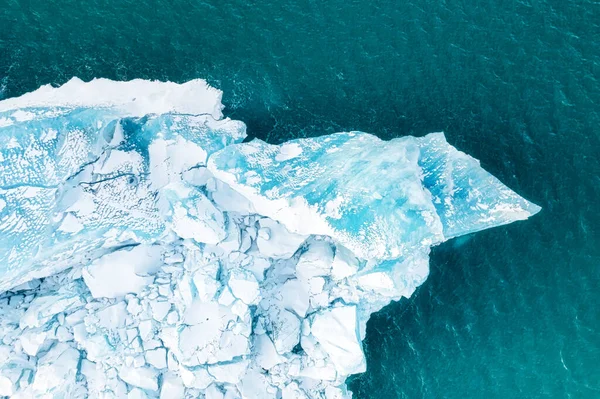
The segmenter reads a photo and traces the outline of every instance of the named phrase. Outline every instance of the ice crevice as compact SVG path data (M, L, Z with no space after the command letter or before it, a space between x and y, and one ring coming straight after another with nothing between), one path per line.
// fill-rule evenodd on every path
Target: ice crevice
M0 101L0 396L15 398L280 398L284 399L349 398L345 378L367 369L362 344L370 315L392 301L409 296L427 279L430 248L448 239L519 220L523 220L540 210L481 168L478 161L449 145L442 133L384 141L364 132L346 132L272 145L256 139L245 143L245 124L222 116L221 93L200 79L181 84L136 80L122 83L99 78L88 83L75 78L59 88L45 86L21 97Z

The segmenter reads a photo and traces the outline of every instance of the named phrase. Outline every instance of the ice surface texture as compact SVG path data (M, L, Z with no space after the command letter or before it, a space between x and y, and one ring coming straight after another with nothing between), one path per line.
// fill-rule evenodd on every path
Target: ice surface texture
M190 398L349 398L344 382L348 375L366 370L361 344L370 314L394 300L410 296L427 277L429 247L457 236L527 218L540 210L484 171L474 159L450 146L441 133L383 141L372 135L353 132L293 141L277 146L257 140L244 144L245 126L240 122L222 118L221 93L200 80L180 84L144 81L116 82L101 79L86 83L75 78L60 88L43 87L22 97L0 101L0 293L0 394L17 398L45 397Z

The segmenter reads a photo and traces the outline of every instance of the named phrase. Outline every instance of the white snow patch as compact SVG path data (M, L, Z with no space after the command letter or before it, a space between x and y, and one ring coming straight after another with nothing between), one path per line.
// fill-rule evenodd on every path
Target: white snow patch
M22 108L45 107L67 107L71 108L82 107L99 108L103 107L114 108L129 116L143 116L149 114L161 114L171 112L186 114L210 114L216 119L222 119L221 91L211 87L204 80L198 79L192 80L182 84L138 79L123 82L106 79L94 79L88 83L77 78L73 78L58 88L48 85L42 86L36 90L18 97L0 101L0 112ZM20 113L16 117L25 118L24 114Z
M107 254L83 269L82 275L94 298L102 297L113 298L120 297L130 293L139 293L145 287L152 282L154 278L150 275L156 271L161 263L161 248L158 246L139 245L130 249L125 249Z

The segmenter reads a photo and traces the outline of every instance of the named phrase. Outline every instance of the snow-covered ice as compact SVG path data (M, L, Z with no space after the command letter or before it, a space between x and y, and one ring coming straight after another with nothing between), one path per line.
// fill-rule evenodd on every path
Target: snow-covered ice
M345 378L366 368L362 345L369 316L393 300L410 296L427 277L429 247L457 236L524 219L538 212L540 208L517 195L480 167L479 162L449 145L441 133L383 141L367 133L351 132L291 141L278 146L255 140L245 143L245 125L222 116L221 93L200 79L183 84L143 81L117 82L101 79L86 83L75 78L60 88L45 86L22 97L0 101L0 396L23 398L307 398L349 398Z

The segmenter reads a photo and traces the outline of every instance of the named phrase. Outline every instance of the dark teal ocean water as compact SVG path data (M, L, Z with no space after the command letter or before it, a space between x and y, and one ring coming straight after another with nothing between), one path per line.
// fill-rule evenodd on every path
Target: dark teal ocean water
M239 1L235 0L0 0L0 97L16 96L48 83L61 84L73 76L120 79L147 78L180 81L201 77L225 91L226 115L245 121L251 134L272 142L351 129L373 132L385 138L443 130L451 143L481 160L483 166L516 191L543 207L543 211L530 220L445 243L433 251L430 278L411 299L389 305L370 320L365 344L369 371L348 381L356 398L600 398L600 2L565 0L468 1L462 0L320 0Z

